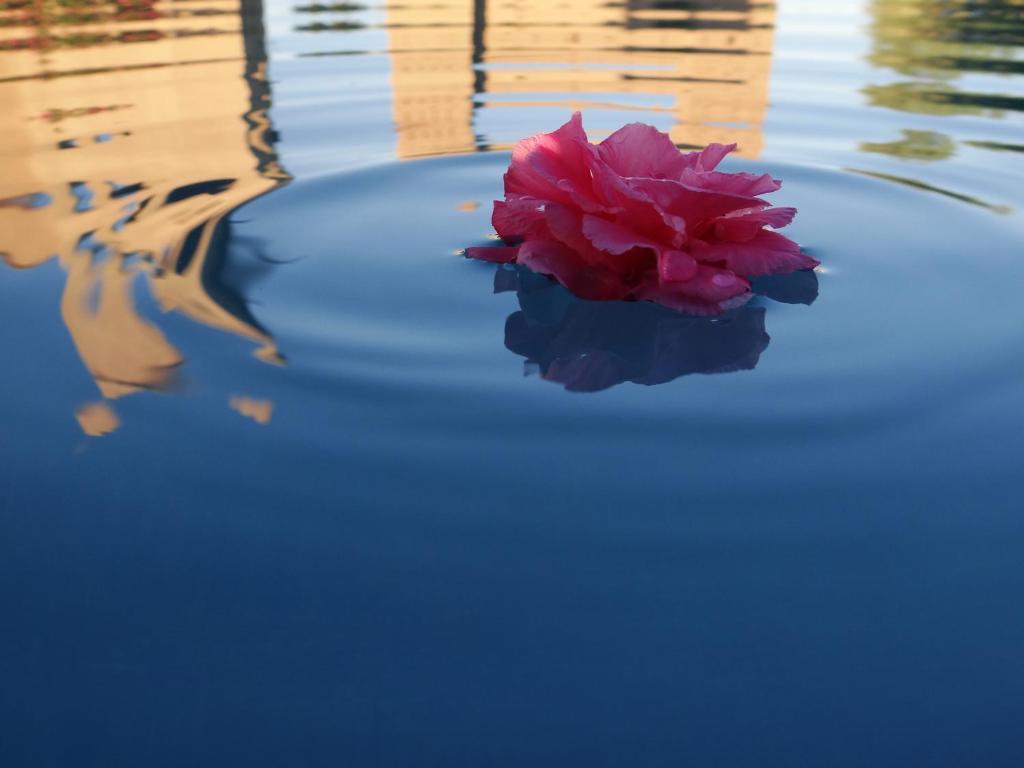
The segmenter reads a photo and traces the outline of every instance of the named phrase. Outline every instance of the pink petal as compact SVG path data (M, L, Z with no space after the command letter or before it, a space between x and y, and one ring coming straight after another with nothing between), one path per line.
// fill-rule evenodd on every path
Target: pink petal
M659 250L659 244L643 236L620 224L591 215L583 215L582 220L582 231L585 237L598 249L615 255L622 254L637 247L645 247Z
M585 156L593 150L583 129L581 113L575 112L569 121L554 132L537 134L517 143L513 150L511 166L505 175L505 195L533 196L540 199L568 203L572 203L572 191L585 192L590 188L590 177Z
M612 170L621 176L631 176L660 178L675 177L686 167L684 157L668 135L646 124L632 123L621 128L609 136L598 145L598 155Z
M813 268L820 262L803 253L795 242L778 233L762 229L751 241L739 243L730 242L700 243L695 244L692 252L698 261L724 264L730 270L742 275L755 276Z
M629 294L629 286L625 285L615 274L601 267L582 263L578 255L570 248L557 240L529 240L520 247L518 262L536 272L552 276L564 286L581 298L596 300L612 300L626 298Z
M583 234L582 221L584 215L572 207L553 203L545 206L544 214L547 226L552 236L581 255L591 250L590 244Z
M698 270L698 263L690 254L677 250L669 250L659 253L658 263L659 277L663 282L683 282L691 280L696 274Z
M741 172L736 173L712 172L702 172L687 170L681 174L679 180L686 185L736 195L756 196L773 192L781 188L781 182L767 174L753 174Z
M796 208L773 208L769 209L735 213L715 220L714 234L717 239L732 242L745 242L752 239L767 225L777 229L787 226L792 220L796 213Z
M727 145L713 143L698 152L692 152L684 155L685 167L701 171L713 171L722 160L738 146L734 143Z
M673 243L673 247L680 247L685 239L685 221L680 217L669 214L655 205L646 194L631 187L628 183L628 178L621 176L599 156L599 150L587 154L585 158L591 181L590 196L575 195L574 199L584 212L602 214L604 218L627 219L629 228L653 240Z
M746 242L752 239L763 230L763 224L758 221L741 217L723 217L716 220L713 231L714 237L718 240L729 242Z
M749 218L758 218L766 225L778 229L788 226L793 220L797 213L797 209L793 207L776 207L762 210L756 213L749 214Z
M529 197L515 197L505 201L495 201L492 216L492 225L499 236L504 240L509 241L527 236L536 229L538 224L543 224L544 214L540 207L544 201Z
M510 263L516 260L518 251L521 246L500 246L496 247L470 247L465 249L466 257L498 263Z
M591 170L595 192L604 203L601 213L610 214L621 223L628 222L628 228L654 241L669 244L673 247L680 247L686 239L686 221L681 217L668 213L644 192L631 186L628 181L613 172L608 165L596 159L591 166Z
M701 264L698 268L693 278L685 282L668 282L660 283L649 281L635 291L634 295L639 299L650 300L692 314L710 315L719 314L725 310L745 303L751 296L749 282L729 271Z
M630 179L629 185L646 194L660 208L668 213L683 218L689 231L694 234L700 225L711 220L735 211L765 207L769 203L759 198L693 188L676 181L648 179Z
M594 243L585 233L584 218L596 218L558 204L549 204L544 211L551 236L571 248L577 255L577 260L590 267L600 267L615 273L624 275L642 268L648 263L653 264L653 256L650 251L637 250L632 246L614 253Z

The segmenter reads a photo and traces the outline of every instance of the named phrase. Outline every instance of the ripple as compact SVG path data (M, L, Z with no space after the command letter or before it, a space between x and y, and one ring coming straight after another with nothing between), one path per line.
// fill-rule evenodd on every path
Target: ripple
M791 234L823 262L819 299L797 286L776 286L732 320L740 334L732 338L707 320L662 316L645 306L580 302L550 283L540 304L493 268L451 256L457 249L488 238L490 200L498 196L507 153L477 154L392 163L298 183L246 207L239 215L279 260L300 259L264 286L261 311L298 368L338 396L420 397L425 392L503 403L496 420L521 418L536 407L563 424L572 417L548 409L551 395L566 390L603 390L586 420L572 424L574 435L596 433L627 417L664 436L658 425L700 424L754 436L803 434L812 424L833 439L841 428L858 434L920 419L967 400L976 390L1003 382L1024 338L1016 308L1002 287L1024 278L1013 244L1013 221L924 188L820 166L729 160L732 170L763 170L785 180L775 202L800 208ZM974 232L987 230L986 251L979 253Z

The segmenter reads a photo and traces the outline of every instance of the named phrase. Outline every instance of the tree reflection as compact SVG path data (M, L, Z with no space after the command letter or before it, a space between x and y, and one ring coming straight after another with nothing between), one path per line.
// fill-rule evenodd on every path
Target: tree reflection
M1021 23L1021 5L1013 0L873 0L870 7L872 17L871 32L874 44L868 60L877 66L889 68L906 75L937 79L956 78L960 72L979 68L986 71L999 61L1014 62L1013 50L1024 43L1024 32Z
M884 154L899 158L926 161L944 160L955 154L956 146L953 140L943 134L931 131L911 130L902 130L903 138L896 141L881 143L875 143L865 142L860 145L861 151Z
M968 116L1002 119L1009 113L1024 111L1024 98L1005 94L967 91L957 82L963 73L1018 74L1023 71L1015 53L1024 40L1020 3L1015 0L874 0L870 3L872 47L868 62L912 79L864 86L862 90L870 105L900 112L937 117ZM902 129L902 138L886 142L861 142L860 150L911 161L943 161L956 154L957 144L951 137L932 130ZM929 181L871 170L856 170L872 177L935 193L1001 213L1008 211L1008 206L988 202ZM978 148L1004 151L1004 147L981 142L966 142Z
M999 117L1006 111L1022 109L1021 100L986 94L962 92L951 83L966 72L1019 74L1021 65L1013 52L1024 43L1020 3L1005 0L873 0L870 6L873 47L867 59L873 64L916 79L912 81L870 86L863 90L873 105L909 112L934 115L982 115Z

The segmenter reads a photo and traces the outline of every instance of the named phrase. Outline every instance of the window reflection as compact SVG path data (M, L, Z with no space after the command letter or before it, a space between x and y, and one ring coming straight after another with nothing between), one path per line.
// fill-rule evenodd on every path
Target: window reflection
M738 142L740 155L757 158L762 148L762 125L766 112L775 16L774 4L736 0L670 2L663 0L632 0L616 3L570 0L554 3L543 0L486 0L468 1L409 0L386 6L398 156L407 157L488 148L506 148L519 137L481 130L484 124L517 124L517 114L545 108L584 109L593 114L610 110L663 126L680 146L702 146L712 141Z

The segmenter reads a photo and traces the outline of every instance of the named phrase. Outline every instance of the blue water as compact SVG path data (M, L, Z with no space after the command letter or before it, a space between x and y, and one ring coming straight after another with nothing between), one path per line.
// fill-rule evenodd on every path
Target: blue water
M1024 760L1019 724L1024 688L1024 509L1019 488L1024 444L1024 284L1022 6L1009 2L783 2L769 13L744 3L625 3L629 21L605 21L606 5L523 7L450 1L322 11L243 3L243 49L220 82L206 63L82 74L83 63L159 49L160 41L40 53L1 51L0 105L8 104L0 219L0 399L0 765L55 766L1020 766ZM773 200L801 211L788 233L823 263L819 271L757 281L754 301L717 319L686 317L650 304L584 302L530 272L465 260L460 249L490 241L489 212L516 137L555 127L577 106L594 134L640 118L688 145L710 131L736 131L742 148L726 169L767 172L785 181ZM166 84L231 118L152 117L125 72ZM720 47L730 47L749 81L765 84L718 97L694 80L722 80ZM686 123L675 108L692 97L708 114ZM40 127L38 102L66 112ZM155 171L138 164L151 154L168 160ZM200 28L236 18L198 15ZM45 143L77 137L73 153ZM655 76L682 78L666 92Z

